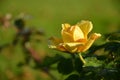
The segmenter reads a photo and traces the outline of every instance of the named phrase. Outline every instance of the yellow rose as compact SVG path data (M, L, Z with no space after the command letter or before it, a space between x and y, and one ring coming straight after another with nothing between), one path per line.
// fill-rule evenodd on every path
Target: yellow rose
M92 30L93 26L91 22L89 21L83 21L85 20L81 21L81 22L76 24L76 25L71 26L70 24L62 24L62 29L61 31L62 39L54 38L56 37L52 37L48 40L50 40L50 44L49 47L52 48L62 51L64 51L72 53L76 53L83 52L87 50L88 50L95 40L101 36L102 35L98 33L94 33L89 36L89 39L88 37L88 33Z

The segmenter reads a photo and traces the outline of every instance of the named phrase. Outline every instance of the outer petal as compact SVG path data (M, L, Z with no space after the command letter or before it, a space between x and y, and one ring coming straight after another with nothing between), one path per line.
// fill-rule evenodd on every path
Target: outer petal
M50 44L49 42L49 48L57 49L58 50L62 51L66 51L66 50L63 45L59 45L64 42L60 39L53 37L52 36L49 40Z
M96 39L100 37L101 35L102 34L94 33L92 34L91 34L89 39L86 43L85 45L81 46L79 46L78 51L79 52L84 52L89 49Z
M87 39L88 32L89 33L92 29L93 27L92 22L88 21L83 21L85 20L81 21L81 22L77 24L81 29L83 32L86 39Z
M72 42L73 40L71 33L69 31L71 26L69 25L71 24L69 24L65 23L67 24L62 24L62 28L61 32L62 38L64 42Z
M64 46L67 51L73 53L77 52L78 48L78 46L83 45L84 44L78 43L64 43Z
M62 30L66 31L70 28L70 24L66 23L64 24L62 24Z
M55 37L51 37L50 39L49 37L49 44L52 45L60 45L58 44L63 43L62 39L59 39Z

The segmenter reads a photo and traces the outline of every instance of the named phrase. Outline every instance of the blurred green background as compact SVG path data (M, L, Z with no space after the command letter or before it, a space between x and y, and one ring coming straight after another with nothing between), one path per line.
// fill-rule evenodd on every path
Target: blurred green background
M45 32L45 36L42 40L44 41L38 45L38 43L34 43L33 45L39 53L39 49L44 50L42 51L48 54L46 55L50 55L53 51L49 50L47 46L47 39L52 36L60 36L61 24L64 23L69 23L72 25L82 20L88 20L92 21L94 28L93 27L93 32L97 32L102 34L107 33L118 31L119 31L120 27L120 1L118 0L0 0L0 16L8 13L12 14L12 17L16 18L20 13L24 13L29 15L33 17L31 18L26 20L27 26L30 27L38 29L40 28L41 29ZM48 79L52 80L46 74L41 72L42 71L36 71L26 66L24 68L20 68L16 67L16 64L20 61L24 61L23 58L23 53L18 45L13 52L11 48L7 48L1 52L0 57L0 80L43 80L48 80ZM0 34L0 45L1 45L12 42L15 33L14 29L10 28L7 30L2 30L2 28L1 27ZM23 72L25 74L22 74L26 77L27 75L27 78L17 79L18 78L13 79L9 79L9 78L18 76L18 75ZM61 75L56 72L58 71L52 72L54 75L55 73L58 78L58 80ZM11 55L10 53L12 52L13 54ZM47 79L46 79L46 75L47 77ZM47 48L47 52L46 50ZM7 54L7 58L6 56Z
M33 19L28 21L29 26L30 25L34 25L36 27L42 27L46 32L46 34L50 35L54 35L59 34L59 30L61 29L61 24L63 23L67 23L74 24L82 20L90 20L93 22L94 26L94 31L99 32L103 31L102 32L102 33L114 31L112 28L118 27L118 26L120 22L120 11L119 0L103 0L105 1L97 0L63 0L57 1L59 0L19 0L21 1L15 0L1 0L0 3L0 14L10 13L14 15L12 16L15 16L22 12L26 14L29 14L33 16ZM54 34L55 33L57 34Z

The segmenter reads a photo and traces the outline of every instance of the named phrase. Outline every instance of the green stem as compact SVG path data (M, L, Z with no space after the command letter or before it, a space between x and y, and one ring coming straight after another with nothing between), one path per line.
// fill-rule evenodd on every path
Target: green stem
M81 53L78 53L79 56L81 61L82 61L84 65L86 62L82 56Z

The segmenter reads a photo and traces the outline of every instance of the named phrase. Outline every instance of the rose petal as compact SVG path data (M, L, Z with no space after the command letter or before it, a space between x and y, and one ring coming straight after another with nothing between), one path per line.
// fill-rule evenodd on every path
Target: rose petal
M92 34L91 34L89 39L88 40L85 45L81 46L79 46L78 51L79 52L84 52L89 49L96 39L100 37L101 35L102 34L94 33Z
M62 24L62 30L67 31L70 26L70 24L66 23L64 24Z
M81 22L77 24L83 32L86 39L87 39L88 32L89 33L92 29L93 27L92 22L88 21L83 21L85 20L81 21Z
M73 36L69 33L65 31L62 31L61 33L63 41L66 42L73 42L74 40L73 41Z
M78 46L82 45L84 44L78 43L64 43L64 48L65 46L66 50L72 53L76 52L78 48Z
M84 39L84 35L81 29L77 26L72 26L71 28L73 29L71 30L73 34L73 40L76 41L80 39Z
M62 39L59 39L55 37L51 37L50 39L49 37L49 44L52 45L60 45L58 44L63 43Z
M59 45L64 42L62 40L55 37L51 37L49 40L49 46L48 44L49 48L51 48L56 49L62 51L66 51L66 50L63 45Z

